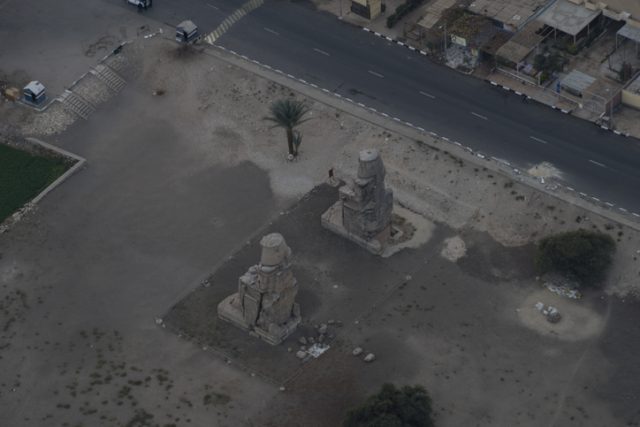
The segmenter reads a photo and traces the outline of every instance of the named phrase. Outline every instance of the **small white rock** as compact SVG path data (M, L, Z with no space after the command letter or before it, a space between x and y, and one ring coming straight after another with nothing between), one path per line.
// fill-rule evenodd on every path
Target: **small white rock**
M375 355L372 353L370 353L366 355L363 360L368 363L369 363L375 360Z
M356 356L360 355L363 351L364 350L360 347L356 347L352 352L353 355Z

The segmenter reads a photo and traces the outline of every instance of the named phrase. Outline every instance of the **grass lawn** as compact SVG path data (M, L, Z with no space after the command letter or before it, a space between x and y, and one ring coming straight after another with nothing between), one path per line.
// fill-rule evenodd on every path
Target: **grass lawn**
M29 201L67 170L73 164L67 160L55 157L46 157L19 150L0 143L0 223L23 205Z

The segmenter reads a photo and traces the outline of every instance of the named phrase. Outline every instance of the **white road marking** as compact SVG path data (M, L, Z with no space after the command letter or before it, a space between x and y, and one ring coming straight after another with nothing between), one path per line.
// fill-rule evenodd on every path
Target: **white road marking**
M474 112L471 112L472 115L483 120L488 120L488 118L487 117Z
M418 92L422 95L427 97L431 99L435 99L436 98L435 96L425 92L422 91Z
M216 6L209 3L205 3L208 4L206 5L216 10L218 10L220 9Z
M265 27L264 28L265 31L273 34L278 36L279 34L279 33L269 28Z
M606 168L606 164L605 166L604 164L590 159L589 162L603 168Z
M534 136L530 136L530 140L531 139L540 143L544 144L548 144L548 142L539 138L538 138Z
M330 56L330 54L325 51L321 50L322 49L313 48L314 51L321 54L326 56Z
M371 70L368 70L369 73L379 78L383 78L385 77L381 74Z

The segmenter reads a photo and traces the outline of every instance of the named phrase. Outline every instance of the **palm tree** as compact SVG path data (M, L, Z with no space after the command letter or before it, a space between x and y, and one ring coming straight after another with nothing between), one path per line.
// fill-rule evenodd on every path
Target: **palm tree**
M272 121L275 127L280 127L284 128L286 132L289 154L292 158L298 155L298 146L302 139L300 133L294 130L295 127L310 119L303 117L311 109L302 101L287 98L274 101L270 106L270 111L271 115L264 118L265 120Z

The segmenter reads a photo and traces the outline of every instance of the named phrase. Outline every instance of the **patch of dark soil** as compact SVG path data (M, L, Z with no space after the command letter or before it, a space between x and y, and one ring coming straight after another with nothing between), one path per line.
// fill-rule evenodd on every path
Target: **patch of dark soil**
M477 278L488 281L522 279L535 277L534 258L535 245L531 244L518 247L506 247L494 240L489 234L472 231L466 231L462 237L466 244L467 248L466 256L458 260L458 264L463 271Z
M597 394L609 402L612 412L617 414L625 421L625 425L632 426L640 426L640 409L637 404L637 400L640 395L640 366L637 362L637 356L640 351L640 324L637 319L640 312L640 302L633 300L624 300L617 298L611 298L611 310L606 330L599 344L600 350L606 357L608 361L613 367L613 373L605 384L598 387Z

